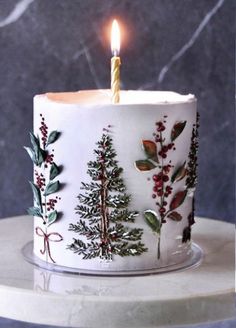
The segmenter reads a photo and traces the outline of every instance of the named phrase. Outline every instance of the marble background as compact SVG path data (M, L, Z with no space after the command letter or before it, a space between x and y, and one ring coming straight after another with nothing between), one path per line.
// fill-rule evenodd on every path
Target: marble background
M183 93L194 93L198 99L198 108L201 115L199 165L199 182L197 194L197 214L229 221L234 220L234 140L233 103L234 81L234 0L124 0L120 1L90 0L49 0L0 0L0 138L0 153L1 161L0 180L0 218L25 213L25 209L33 203L28 181L31 177L31 162L22 147L29 144L28 131L32 130L32 99L35 94L51 91L61 91L94 88L108 88L110 79L109 65L110 63L109 26L113 17L118 17L125 32L121 53L122 61L122 88L127 89L150 89L171 90Z
M148 89L171 90L183 93L194 93L198 99L198 108L201 115L199 164L199 182L197 194L197 215L230 221L234 221L234 158L234 60L235 0L108 0L70 0L0 0L0 164L0 217L6 217L25 213L25 209L32 204L32 197L28 182L31 178L32 165L22 146L29 144L28 131L32 130L32 99L35 94L51 91L64 91L95 88L108 88L110 79L109 63L110 65L109 26L115 16L120 22L125 33L121 49L122 65L122 89ZM1 327L7 327L7 321L2 321Z

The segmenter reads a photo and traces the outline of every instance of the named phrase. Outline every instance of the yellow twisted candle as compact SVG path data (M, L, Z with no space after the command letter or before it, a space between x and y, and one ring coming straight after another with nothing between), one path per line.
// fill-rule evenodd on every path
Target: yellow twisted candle
M111 47L113 55L112 59L111 60L111 83L112 103L119 103L120 99L120 66L121 64L120 57L118 56L120 48L120 32L118 24L116 20L114 20L112 25L111 40Z
M120 61L120 57L114 56L113 56L111 60L111 85L112 99L112 103L119 103L120 99L120 66L121 62Z

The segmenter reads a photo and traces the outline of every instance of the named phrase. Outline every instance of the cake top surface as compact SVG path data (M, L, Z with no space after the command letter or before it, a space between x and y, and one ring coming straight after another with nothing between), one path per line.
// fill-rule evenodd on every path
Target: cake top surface
M123 91L123 89L120 93L120 103L115 106L124 105L153 104L174 104L190 102L195 102L196 100L195 96L191 94L186 95L182 95L178 93L167 91L143 91L139 90L135 91L133 90ZM75 92L66 92L48 93L41 95L37 95L36 98L40 97L47 101L59 103L70 104L79 104L84 106L89 105L111 105L111 91L103 89L101 90L86 90Z

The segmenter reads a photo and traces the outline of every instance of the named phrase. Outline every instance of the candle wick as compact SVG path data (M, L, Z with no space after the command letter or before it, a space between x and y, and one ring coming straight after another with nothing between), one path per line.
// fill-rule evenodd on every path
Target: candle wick
M116 49L114 50L113 51L113 55L114 57L118 57L119 53L117 49Z

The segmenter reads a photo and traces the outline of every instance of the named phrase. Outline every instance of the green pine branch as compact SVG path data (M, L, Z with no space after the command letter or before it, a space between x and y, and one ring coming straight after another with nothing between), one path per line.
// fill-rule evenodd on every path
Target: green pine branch
M107 197L106 204L108 207L115 208L126 208L129 204L130 200L130 196L125 194L119 194L117 195L110 195Z
M74 242L66 248L71 250L75 253L79 255L83 255L83 259L90 259L94 258L99 257L100 253L100 245L96 242L92 241L91 243L85 243L82 241L78 239L74 239Z
M77 198L79 199L80 203L86 205L90 206L94 206L99 205L100 199L99 200L100 194L99 192L93 192L95 193L90 192L92 193L87 193L86 195L80 194Z
M96 192L100 192L101 190L101 185L95 182L87 183L82 182L81 185L82 185L80 189L88 191Z
M126 209L122 210L116 209L112 211L111 211L109 215L109 219L110 221L115 223L116 222L122 221L125 222L134 222L136 217L139 215L139 212L135 211L129 211Z
M89 228L83 220L81 220L75 224L70 224L69 227L69 231L75 231L73 232L78 233L81 235L86 236L87 239L92 240L99 238L101 232L99 226L100 225L89 226Z
M91 207L80 205L78 205L75 209L77 214L83 219L94 219L99 220L101 214L100 207L93 206Z
M116 255L123 256L121 257L128 256L132 256L141 255L142 253L147 251L147 249L144 244L140 242L136 243L132 243L125 242L121 243L113 244L112 249L112 253Z
M143 230L139 228L135 228L131 229L127 227L120 223L116 223L116 224L108 229L109 237L114 240L119 241L123 240L130 241L135 241L140 240L143 232Z

